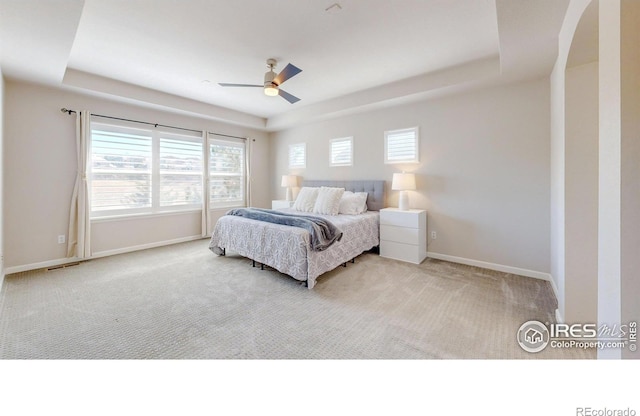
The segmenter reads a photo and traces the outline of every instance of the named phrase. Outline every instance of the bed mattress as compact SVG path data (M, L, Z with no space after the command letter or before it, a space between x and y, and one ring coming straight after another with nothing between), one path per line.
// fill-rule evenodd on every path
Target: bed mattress
M314 287L318 276L347 262L363 252L379 245L379 211L368 211L359 215L342 215L333 216L312 214L326 219L331 222L343 232L342 239L323 251L313 251L310 247L310 237L308 231L300 228L270 223L234 216L223 216L217 222L212 235L209 247L216 254L222 254L223 250L237 253L243 256L267 265L300 281L306 281L310 289ZM280 210L294 215L311 215L288 208Z

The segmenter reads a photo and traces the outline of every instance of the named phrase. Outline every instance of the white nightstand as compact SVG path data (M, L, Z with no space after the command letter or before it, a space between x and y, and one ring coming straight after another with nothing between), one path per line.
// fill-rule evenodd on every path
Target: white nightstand
M272 200L272 209L274 209L289 208L293 206L295 201L279 200Z
M380 256L409 262L419 264L426 258L427 215L425 210L414 209L402 211L397 208L385 208L380 210Z

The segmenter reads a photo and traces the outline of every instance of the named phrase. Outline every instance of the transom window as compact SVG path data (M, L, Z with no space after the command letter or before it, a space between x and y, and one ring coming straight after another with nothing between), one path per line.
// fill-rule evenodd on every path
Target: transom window
M384 152L385 158L384 162L389 164L396 163L419 163L419 146L418 127L402 129L397 130L385 131L384 136Z
M289 164L289 168L306 168L306 143L299 143L297 144L293 144L289 145L289 152L288 156Z
M346 137L344 138L338 138L330 140L330 166L349 166L353 165L353 137Z

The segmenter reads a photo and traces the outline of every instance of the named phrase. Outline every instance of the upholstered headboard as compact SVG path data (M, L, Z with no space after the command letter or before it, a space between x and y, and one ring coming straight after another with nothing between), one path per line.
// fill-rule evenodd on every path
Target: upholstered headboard
M302 187L319 187L323 186L344 188L346 191L359 192L368 192L367 203L367 209L373 211L378 211L385 207L385 181L381 180L357 180L345 181L323 180L302 180Z

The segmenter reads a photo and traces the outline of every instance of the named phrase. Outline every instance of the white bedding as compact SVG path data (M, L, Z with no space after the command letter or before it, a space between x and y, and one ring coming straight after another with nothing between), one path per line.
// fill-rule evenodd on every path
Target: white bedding
M301 228L269 223L235 216L223 216L217 222L212 235L209 247L215 254L221 254L223 248L269 266L298 280L307 282L309 289L314 288L317 277L356 257L363 252L379 245L379 211L368 211L359 215L339 215L333 216L312 214L329 220L343 232L342 239L323 251L311 251L309 232ZM282 211L293 214L310 215L310 213L302 213L292 209L282 209Z

